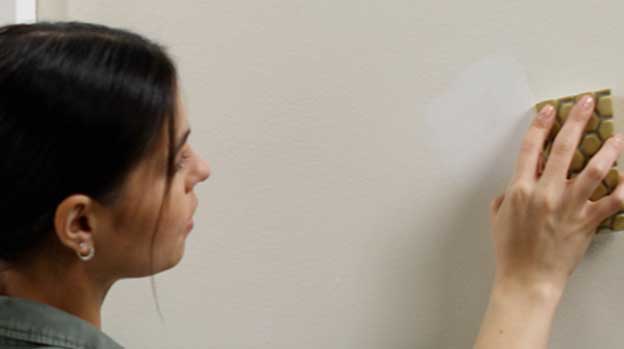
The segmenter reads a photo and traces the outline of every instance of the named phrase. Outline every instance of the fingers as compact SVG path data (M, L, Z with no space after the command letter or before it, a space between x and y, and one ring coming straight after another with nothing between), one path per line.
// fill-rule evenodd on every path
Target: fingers
M541 109L539 113L533 121L523 141L516 165L516 169L514 177L511 181L534 181L537 170L538 162L544 143L551 128L554 122L555 109L552 105L547 105Z
M542 179L548 183L547 186L556 186L559 190L563 189L570 164L579 142L587 122L590 117L594 107L594 99L589 95L585 95L572 109L568 118L564 123L553 144L542 177Z
M624 142L620 133L615 136L608 139L601 148L591 159L585 168L577 177L573 189L575 198L579 199L583 203L590 198L600 183L606 176L612 166L624 149Z
M617 186L612 193L595 202L591 202L588 207L589 213L589 223L593 226L597 226L607 218L622 209L624 209L624 175L619 172L619 180Z
M504 194L501 194L492 200L490 204L491 213L495 215L498 211L504 199Z
M490 226L494 226L495 219L504 199L504 194L502 194L495 198L490 202Z
M545 163L545 156L542 154L539 155L538 164L536 169L536 173L535 175L536 179L539 179L541 176L542 175Z

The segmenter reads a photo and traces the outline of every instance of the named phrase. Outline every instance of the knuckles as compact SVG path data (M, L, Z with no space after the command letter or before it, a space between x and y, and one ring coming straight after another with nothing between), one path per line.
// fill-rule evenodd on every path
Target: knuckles
M565 140L561 140L561 141L555 143L552 148L551 153L553 155L562 156L574 152L576 147L575 144L569 141Z
M608 170L604 166L600 165L593 165L588 167L587 166L586 173L587 177L591 180L597 182L601 181L606 175Z
M525 203L529 201L532 195L533 190L533 186L528 183L524 182L516 182L511 185L508 190L508 195L511 201L516 204L520 204Z
M535 186L525 182L516 182L509 186L507 194L512 205L517 208L522 207L531 208L541 212L554 212L559 207L560 199L550 191Z
M556 211L559 205L559 201L556 196L548 191L542 190L537 192L536 192L532 199L532 202L535 209L541 212L550 213Z
M610 202L610 208L613 213L614 213L624 208L624 195L619 193L616 195L612 195Z
M531 140L528 139L524 141L521 146L521 152L527 153L531 153L537 147L537 143Z

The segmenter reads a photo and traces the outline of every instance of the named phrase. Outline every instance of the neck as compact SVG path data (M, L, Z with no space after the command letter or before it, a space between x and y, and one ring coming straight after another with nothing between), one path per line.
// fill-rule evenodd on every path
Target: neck
M101 310L106 294L114 282L94 279L89 274L85 263L80 261L75 258L61 267L59 263L53 263L51 258L46 261L39 257L37 261L33 262L26 266L21 265L12 267L3 271L0 290L4 295L31 300L53 306L89 322L101 330Z

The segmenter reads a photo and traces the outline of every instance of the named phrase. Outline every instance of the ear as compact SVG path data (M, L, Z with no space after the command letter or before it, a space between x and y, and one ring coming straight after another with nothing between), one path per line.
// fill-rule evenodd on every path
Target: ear
M60 203L55 212L54 223L55 231L62 244L77 252L84 253L84 249L79 245L83 242L93 246L94 241L93 234L95 230L96 217L95 212L95 201L86 195L76 194L68 197Z

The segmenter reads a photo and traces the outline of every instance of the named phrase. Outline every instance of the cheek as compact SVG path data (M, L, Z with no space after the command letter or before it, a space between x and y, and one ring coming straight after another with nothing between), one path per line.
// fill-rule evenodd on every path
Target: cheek
M186 237L188 236L187 224L188 222L188 216L184 201L176 199L173 191L169 201L172 204L163 206L162 216L156 236L154 236L153 253L154 257L154 268L153 272L160 272L174 267L182 258L184 253Z
M177 185L172 187L167 201L163 207L161 222L162 233L165 235L174 236L184 235L190 216L192 209L189 204L189 201L182 187Z
M162 215L158 224L156 226L160 206L135 211L136 215L128 221L117 232L116 240L111 244L117 246L113 250L111 255L106 258L112 265L117 264L116 268L126 277L139 277L148 276L168 269L176 265L182 257L184 250L185 235L184 224L176 217L180 217L174 205L169 206L163 206Z
M169 191L168 196L161 208L164 190L164 185L155 185L150 189L144 191L144 195L139 197L126 207L122 226L118 229L115 244L118 248L114 256L110 256L111 261L124 259L124 275L134 277L146 276L174 267L180 260L184 252L185 241L187 236L187 224L192 208L190 207L192 203L187 196L180 178L175 178ZM153 255L153 266L149 265Z

